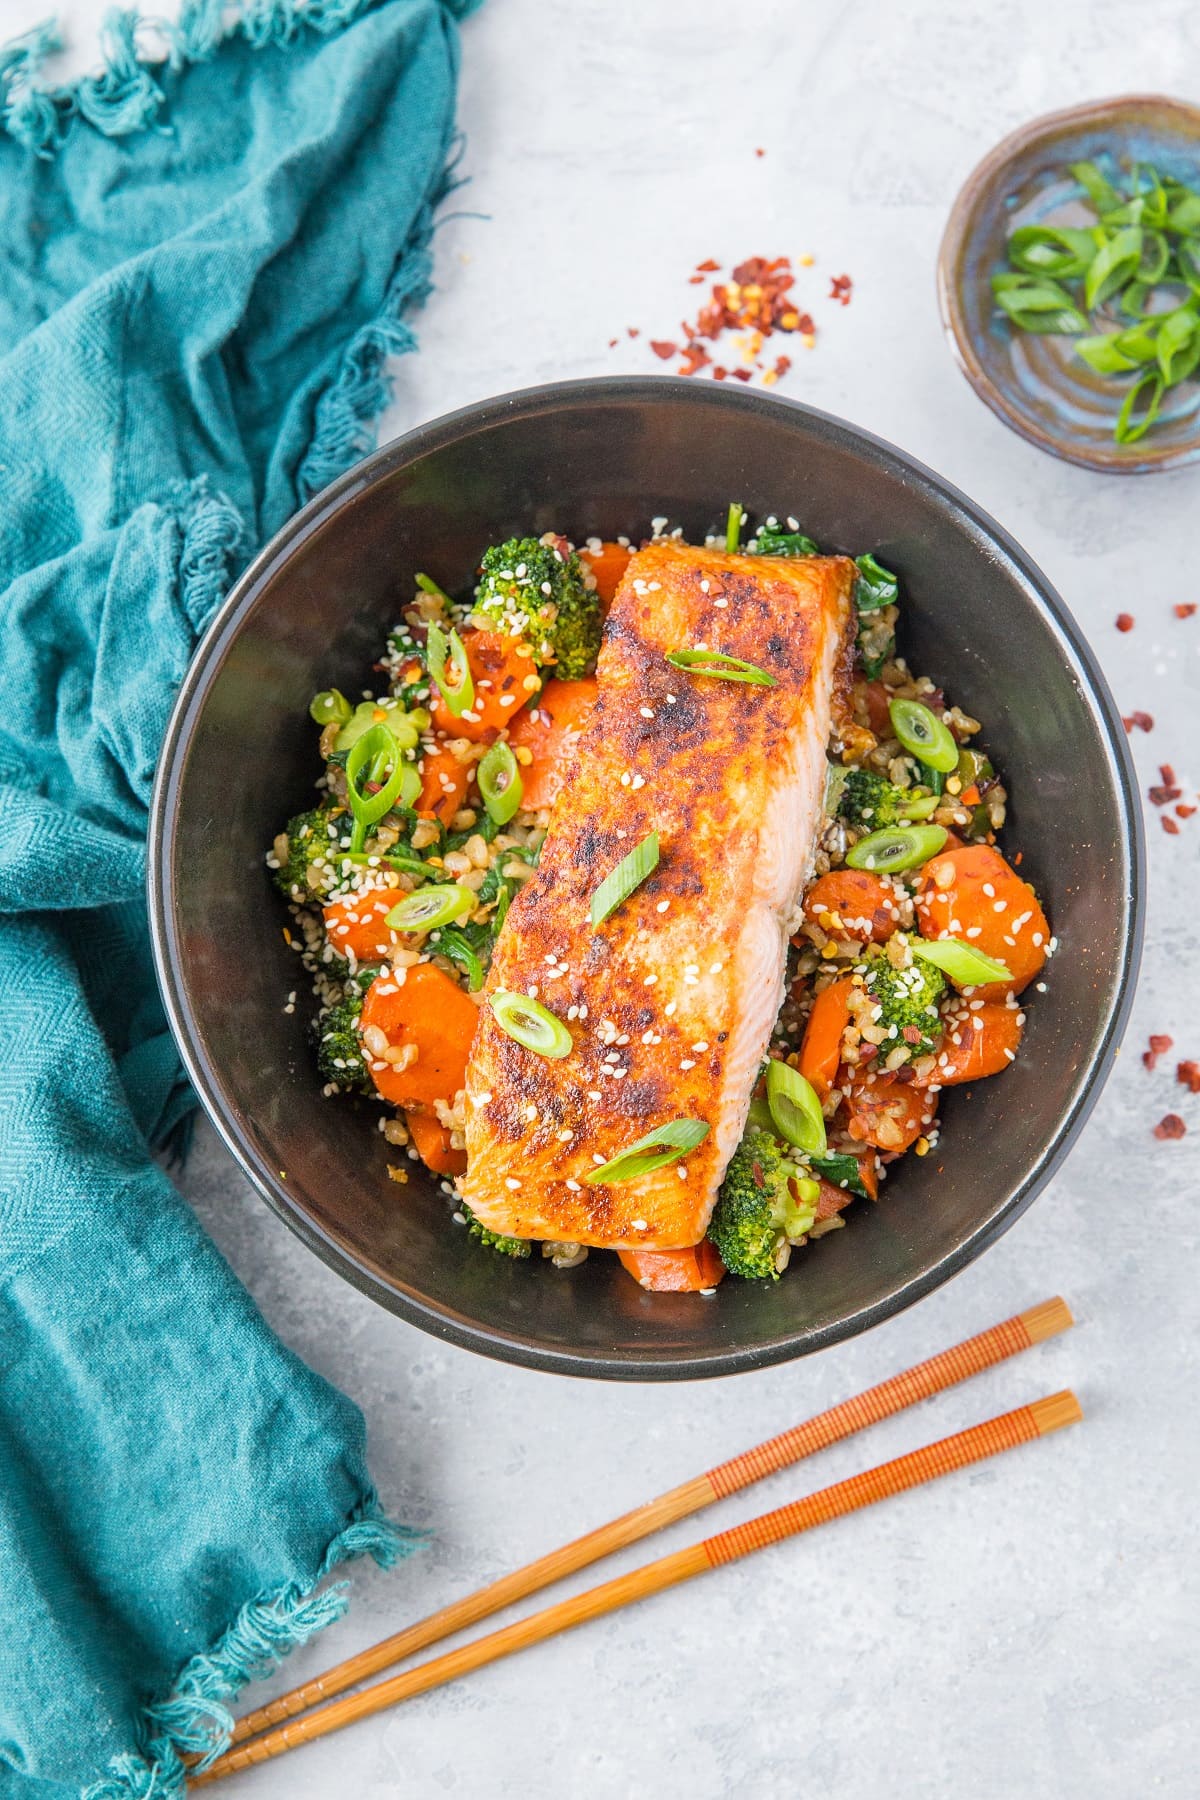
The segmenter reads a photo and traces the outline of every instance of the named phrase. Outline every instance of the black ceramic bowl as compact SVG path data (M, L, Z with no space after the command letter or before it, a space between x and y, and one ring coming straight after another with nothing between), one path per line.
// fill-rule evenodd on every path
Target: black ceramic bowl
M484 402L417 430L367 460L304 509L259 556L229 596L193 663L167 734L153 809L150 896L158 964L169 1013L191 1078L220 1133L266 1200L326 1262L392 1310L444 1339L514 1362L570 1374L641 1379L725 1374L793 1358L859 1332L921 1297L968 1263L1019 1216L1062 1159L1109 1069L1131 995L1142 923L1140 818L1120 719L1092 657L1061 601L1015 543L963 496L885 443L823 414L756 393L646 377L559 384ZM358 692L421 567L453 588L467 586L482 546L520 531L639 536L659 514L696 537L720 522L732 497L757 514L794 514L825 547L874 551L902 576L904 653L979 718L1012 797L1006 841L1039 891L1060 942L1044 995L1031 995L1024 1053L1005 1077L943 1095L940 1154L898 1166L879 1205L857 1204L843 1229L805 1250L776 1285L726 1280L713 1298L647 1294L603 1253L571 1273L483 1254L449 1218L446 1199L416 1169L403 1189L390 1182L374 1106L321 1098L307 1033L308 1006L284 1013L285 994L306 984L282 933L287 911L269 884L262 856L287 815L305 805L320 764L307 708L312 692L331 685Z

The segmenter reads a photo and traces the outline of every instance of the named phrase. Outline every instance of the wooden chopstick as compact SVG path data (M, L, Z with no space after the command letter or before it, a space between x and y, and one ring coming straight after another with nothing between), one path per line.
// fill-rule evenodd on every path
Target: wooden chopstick
M581 1569L788 1466L948 1388L1070 1327L1074 1321L1065 1300L1056 1296L998 1324L710 1470L445 1607L244 1716L236 1725L230 1741L235 1744L286 1720Z
M947 1437L659 1559L370 1687L335 1701L224 1754L193 1782L198 1786L269 1759L579 1625L812 1528L1077 1422L1083 1415L1074 1393L1061 1391Z

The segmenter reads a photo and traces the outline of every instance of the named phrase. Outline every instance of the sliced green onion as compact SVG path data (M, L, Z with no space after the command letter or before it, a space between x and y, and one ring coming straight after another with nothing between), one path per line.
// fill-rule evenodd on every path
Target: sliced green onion
M459 884L432 884L404 897L386 916L386 923L393 930L411 932L426 932L451 923L468 915L476 905L476 897L472 890Z
M909 940L913 955L940 968L960 987L978 986L1011 979L1011 972L1007 965L988 956L961 940L950 938L927 940L914 938Z
M738 549L742 525L745 515L740 502L731 502L728 509L726 535L726 551L733 555Z
M1170 195L1166 220L1167 228L1174 232L1189 235L1200 233L1200 194L1180 183L1169 183Z
M1082 277L1098 250L1091 230L1034 226L1017 228L1007 242L1009 260L1020 270L1057 279L1069 279Z
M485 976L483 965L473 946L461 930L452 925L438 929L431 938L429 947L444 957L461 966L467 975L468 992L476 992L482 987Z
M417 717L408 714L398 701L390 700L385 701L365 700L358 704L349 718L341 725L334 747L337 752L346 752L375 724L385 725L402 749L415 748L419 737Z
M309 713L313 721L323 726L335 721L340 727L348 723L352 715L352 710L348 701L337 688L317 693L310 702Z
M507 742L498 739L488 750L478 764L477 777L480 793L488 813L498 826L508 822L520 808L523 795L523 782L515 755Z
M904 820L913 822L924 820L937 810L941 802L941 795L936 792L925 794L911 794L906 790L900 808Z
M930 768L949 773L957 767L959 747L950 730L927 706L910 699L894 699L889 702L889 714L895 735L903 747Z
M383 725L374 725L355 742L350 751L346 765L348 799L354 818L350 847L352 853L362 851L368 827L378 822L397 804L410 805L420 789L420 780L411 764L405 762L401 749L391 731ZM368 795L361 790L359 778L378 781L387 767L391 772L376 794Z
M1144 231L1141 252L1136 272L1136 281L1151 287L1161 280L1167 268L1171 253L1168 241L1162 231L1149 229Z
M637 1140L614 1158L589 1172L584 1178L588 1183L613 1185L630 1181L676 1160L682 1155L696 1148L708 1135L710 1127L706 1122L693 1119L678 1119L664 1124Z
M849 771L848 767L842 763L829 761L826 766L826 771L823 800L823 810L831 819L837 814Z
M755 1094L751 1099L745 1128L756 1128L774 1135L776 1127L766 1097Z
M453 716L459 717L471 708L474 700L474 684L466 651L457 631L452 630L447 634L436 623L428 627L427 650L429 671L441 694L447 708Z
M1017 272L1003 272L992 277L992 288L996 302L1018 328L1037 333L1079 334L1086 331L1088 322L1085 316L1075 305L1066 289L1047 278L1032 276Z
M361 866L381 866L400 873L404 873L427 879L432 872L431 865L416 854L393 849L369 856L365 853L342 853L336 860L340 862Z
M893 827L874 832L861 839L847 852L846 861L850 867L885 874L895 873L922 865L941 850L947 840L947 832L943 827L934 825L914 825L906 827Z
M446 604L452 606L453 602L450 595L428 575L418 571L414 578L416 584L419 589L433 597L438 598Z
M657 831L651 831L636 847L627 854L605 878L592 895L590 903L590 920L593 930L597 929L647 878L659 864L660 849Z
M786 1141L812 1156L824 1156L827 1146L826 1127L819 1098L808 1080L789 1064L773 1058L767 1065L766 1088L768 1105L776 1133Z
M1130 225L1116 231L1098 251L1089 268L1085 280L1084 293L1087 306L1092 309L1127 285L1139 273L1143 244L1143 233L1139 227Z
M567 1026L550 1010L535 999L505 990L498 990L489 997L489 1004L499 1027L512 1039L526 1048L548 1059L559 1060L568 1056L572 1048L572 1038Z
M1092 160L1076 162L1070 165L1070 172L1083 188L1098 213L1102 214L1120 205L1121 196Z
M1075 352L1097 373L1103 375L1128 372L1138 366L1139 359L1127 355L1120 347L1120 340L1124 333L1112 334L1102 334L1078 339L1075 345Z
M778 685L776 679L766 671L748 662L716 651L684 649L667 653L666 661L674 667L694 674L754 685L773 687Z
M1172 385L1185 378L1195 366L1195 360L1188 362L1200 331L1200 315L1193 304L1187 304L1164 316L1157 335L1156 356L1159 368L1166 383Z
M1120 411L1114 430L1116 442L1129 443L1139 440L1155 421L1166 385L1161 373L1151 371L1139 379L1129 391ZM1134 416L1147 388L1151 391L1145 410L1139 418Z
M867 553L854 559L858 573L855 594L855 602L859 615L867 614L893 604L898 600L899 586L897 577L877 561L873 554Z
M1192 241L1182 241L1176 247L1175 254L1182 280L1196 292L1200 292L1200 243Z

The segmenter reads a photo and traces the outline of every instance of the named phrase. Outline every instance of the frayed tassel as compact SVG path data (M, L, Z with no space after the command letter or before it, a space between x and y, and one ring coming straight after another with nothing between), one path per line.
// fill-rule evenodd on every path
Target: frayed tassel
M161 21L158 27L167 39L170 66L177 70L189 64L198 64L210 60L226 37L224 0L184 0L177 22Z
M428 1534L392 1523L379 1512L377 1498L370 1493L358 1508L358 1516L331 1541L314 1583L307 1589L291 1582L271 1596L247 1602L213 1650L193 1658L181 1672L170 1697L147 1709L139 1724L143 1755L114 1758L104 1779L86 1789L82 1800L183 1800L188 1771L181 1758L200 1757L190 1772L205 1768L229 1746L234 1723L228 1705L249 1681L264 1678L284 1656L341 1616L348 1603L345 1582L315 1593L316 1586L333 1567L367 1553L386 1568L419 1547Z
M62 49L62 40L54 20L48 20L0 48L0 95L3 99L3 125L14 139L43 159L50 157L59 146L72 107L60 97L33 87L33 79L46 57Z
M225 495L212 490L203 476L175 495L180 506L183 543L179 564L180 598L190 621L200 632L232 584L240 554L249 549L249 537L240 512Z
M136 37L138 18L134 11L114 10L106 15L101 32L106 67L99 76L83 76L74 90L77 112L105 136L125 137L148 126L157 116L165 97L137 53Z
M271 45L284 46L293 41L300 27L301 19L294 0L244 0L239 29L253 48L260 49Z

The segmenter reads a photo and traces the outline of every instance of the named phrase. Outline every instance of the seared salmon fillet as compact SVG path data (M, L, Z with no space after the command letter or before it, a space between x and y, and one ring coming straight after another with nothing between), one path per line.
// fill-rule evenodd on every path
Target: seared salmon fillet
M756 1076L781 1004L789 918L809 873L822 821L827 744L850 677L855 566L845 558L780 559L730 554L660 540L633 556L609 613L597 669L598 699L578 744L577 761L553 806L539 867L510 908L489 972L485 992L512 991L536 998L568 1025L573 1048L562 1060L548 1060L508 1037L484 1004L467 1074L467 1170L459 1189L481 1223L502 1234L614 1248L681 1248L703 1238L729 1157L740 1141ZM654 1128L680 1118L705 1120L712 1128L698 1149L628 1183L589 1184L587 1174ZM589 918L590 897L603 879L652 829L660 835L660 865L595 932ZM665 660L669 651L702 647L744 659L776 678L775 688L682 672Z

